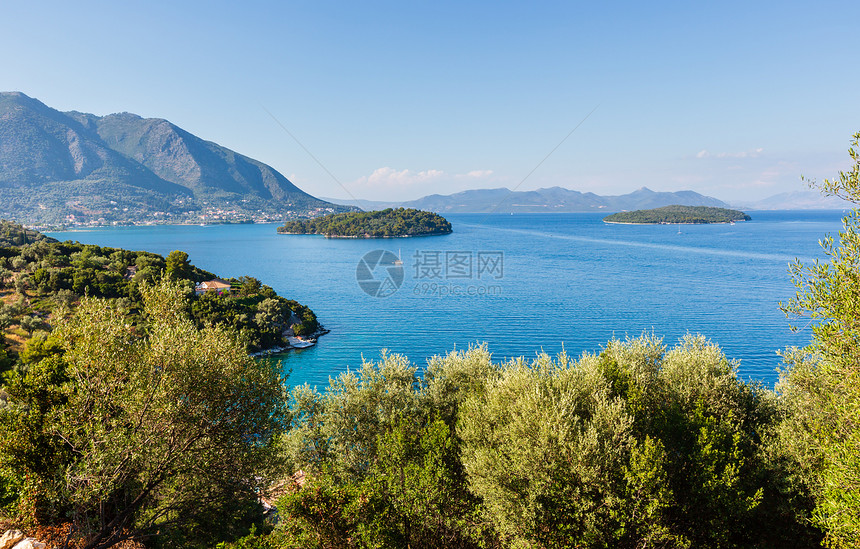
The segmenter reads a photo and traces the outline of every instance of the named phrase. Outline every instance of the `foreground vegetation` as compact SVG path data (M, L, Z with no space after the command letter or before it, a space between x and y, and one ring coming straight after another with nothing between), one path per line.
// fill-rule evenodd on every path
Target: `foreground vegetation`
M218 327L198 328L188 315L182 287L166 280L154 286L143 286L142 323L130 330L128 310L118 301L84 297L74 314L59 321L49 344L42 347L40 360L6 377L7 404L0 412L0 496L6 504L13 503L22 526L70 521L80 548L104 548L128 539L151 540L157 533L159 543L169 546L208 545L239 528L255 505L255 496L267 475L259 476L277 462L274 442L285 425L284 382L269 363L252 360L234 331Z
M737 379L736 365L703 336L687 336L671 349L653 336L611 341L599 353L494 363L485 346L433 358L422 372L403 356L389 355L332 379L324 392L304 385L286 393L283 382L268 363L252 361L234 329L201 326L191 318L182 280L167 277L140 285L142 308L136 314L119 299L84 297L73 313L57 315L52 337L31 346L4 376L4 403L0 411L0 500L10 521L23 527L54 522L71 523L77 547L102 548L133 538L153 547L292 548L371 547L549 548L740 547L858 547L860 536L860 215L848 216L838 243L828 237L823 243L830 262L791 268L798 294L782 306L788 314L814 320L811 346L784 352L786 367L775 390ZM852 143L853 170L821 185L825 191L860 202L860 133ZM265 522L257 500L279 486L277 522Z
M367 212L355 212L335 214L304 220L290 221L276 230L283 234L316 234L331 237L346 237L367 238L421 236L448 234L452 232L451 224L444 218L434 213L413 209L400 208L390 209Z
M735 210L713 207L672 205L659 208L616 213L605 217L603 221L609 223L656 224L672 224L677 223L692 224L729 223L735 221L747 221L752 218L743 212Z
M654 337L609 342L602 352L575 360L564 355L496 364L483 346L432 360L421 378L405 358L391 355L333 380L324 394L305 386L294 389L290 398L293 427L284 437L287 459L312 477L303 488L282 498L279 507L285 518L272 534L260 540L270 547L759 547L816 546L821 535L804 521L813 504L803 484L791 480L791 459L772 443L779 421L778 402L769 390L737 380L734 364L704 338L689 336L669 351Z

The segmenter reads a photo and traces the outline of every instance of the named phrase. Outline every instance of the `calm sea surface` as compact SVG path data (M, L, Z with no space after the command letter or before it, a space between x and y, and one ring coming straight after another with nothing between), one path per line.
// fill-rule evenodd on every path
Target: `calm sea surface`
M827 233L836 234L841 226L841 211L812 212L751 212L754 221L727 225L679 226L661 226L603 224L601 214L446 215L455 227L452 235L423 238L364 240L277 235L274 225L149 226L50 233L58 239L167 254L174 249L187 251L193 264L224 277L247 275L257 277L283 295L309 305L331 333L322 337L315 347L285 354L282 365L292 370L291 383L324 386L330 376L379 356L382 348L406 355L419 366L429 357L485 341L496 359L518 356L534 357L538 353L599 351L609 338L653 332L671 346L687 332L703 334L719 344L730 358L740 359L740 376L773 384L780 361L776 350L809 342L810 329L793 334L777 303L794 295L786 267L796 258L806 261L822 257L817 241ZM377 266L374 253L367 257L368 270L356 270L364 255L375 250L388 250L402 259L402 268L392 264L393 255L385 255ZM362 287L374 292L376 280L387 297L372 297Z

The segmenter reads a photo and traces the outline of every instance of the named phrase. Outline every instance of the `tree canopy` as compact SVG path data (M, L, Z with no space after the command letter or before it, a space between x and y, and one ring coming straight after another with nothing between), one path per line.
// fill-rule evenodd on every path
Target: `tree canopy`
M798 293L782 307L786 313L796 318L798 328L812 327L812 342L806 349L790 349L784 357L790 368L783 373L778 388L787 409L782 441L793 453L816 497L815 522L826 531L828 544L835 548L857 547L860 542L860 212L855 208L843 221L843 229L836 240L828 234L821 243L828 261L816 261L808 266L796 261L790 271ZM822 192L860 203L860 133L855 133L848 153L853 163L851 169L820 185Z
M400 208L390 209L367 212L354 212L334 214L305 220L290 221L276 230L283 234L317 234L332 237L353 237L362 238L422 236L452 233L451 224L445 218L434 213L413 209Z
M603 221L609 223L654 224L664 224L679 223L692 224L725 223L736 221L747 221L752 218L743 212L729 209L701 206L672 205L658 208L615 213L605 217Z
M772 547L815 547L820 535L803 520L812 504L801 488L788 484L782 458L770 453L768 441L777 428L776 402L769 390L737 380L736 365L705 338L689 336L669 351L654 337L610 341L602 352L575 360L565 355L494 363L484 346L432 359L421 378L406 357L389 354L333 379L323 394L305 386L294 389L291 396L292 428L283 441L288 459L310 476L304 488L281 499L282 524L265 541L269 547Z
M9 234L19 245L0 247L0 291L14 289L17 299L0 305L0 328L13 338L17 333L28 337L38 330L49 330L55 315L63 306L73 308L82 296L99 297L121 300L134 318L142 308L140 287L153 283L165 276L179 283L184 289L192 316L199 326L218 325L229 327L239 333L250 352L287 346L284 333L307 336L319 332L320 325L313 311L305 305L278 295L272 288L251 277L228 278L234 292L211 292L195 295L194 284L216 278L214 274L190 264L187 252L176 250L164 257L157 254L40 238L40 233L27 234L24 244L23 227L9 224Z
M56 347L25 374L13 377L7 391L15 406L0 414L0 474L20 484L20 509L29 509L34 517L71 517L82 548L107 548L125 539L146 539L158 533L164 544L204 544L218 534L218 526L234 527L244 508L254 505L258 494L271 478L267 473L277 461L272 441L280 435L288 420L282 379L270 363L251 359L234 333L219 327L198 329L187 313L182 288L166 281L142 288L146 326L142 332L132 329L125 310L115 302L85 297L73 315L60 321L52 335Z

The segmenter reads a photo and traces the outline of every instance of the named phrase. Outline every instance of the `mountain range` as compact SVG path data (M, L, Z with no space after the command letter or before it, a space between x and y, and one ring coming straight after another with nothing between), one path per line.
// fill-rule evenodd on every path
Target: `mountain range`
M795 210L802 209L843 210L853 208L855 205L839 198L824 195L817 191L797 191L780 193L760 200L728 203L693 191L656 192L644 187L628 194L604 196L589 192L584 193L559 187L553 187L527 191L512 191L506 188L468 190L449 195L432 194L415 200L400 202L378 201L355 199L323 198L332 203L355 206L366 210L393 207L408 207L442 213L503 213L578 212L602 211L611 212L648 209L672 205L697 206L707 206L748 210Z
M854 208L854 204L840 198L832 196L827 196L817 191L812 190L808 191L794 191L781 193L756 201L738 203L734 204L735 208L754 210L782 210L805 209L830 210L842 210Z
M342 211L406 207L442 213L510 213L616 211L655 208L670 205L737 207L745 209L844 209L853 205L812 191L785 193L755 202L730 205L718 199L690 191L656 192L644 187L624 195L604 196L555 187L522 192L505 188L468 190L449 195L434 194L406 202L322 199L307 194L272 167L190 133L166 120L123 113L100 116L75 111L61 112L19 92L0 92L0 216L33 225L76 225L139 222L196 223L258 221L276 221Z
M645 209L673 205L729 207L725 202L692 191L656 192L644 187L628 194L615 196L602 196L590 192L584 193L559 187L554 187L528 191L512 191L506 188L468 190L449 195L434 194L412 201L393 203L378 201L325 199L332 202L359 207L363 209L376 209L388 207L406 207L442 213L554 213L598 211L613 212L624 210Z
M192 134L166 120L124 113L101 116L73 111L61 112L19 92L2 92L0 100L0 216L34 224L78 224L134 221L203 222L225 222L247 220L281 220L310 214L355 209L329 203L305 193L272 167Z

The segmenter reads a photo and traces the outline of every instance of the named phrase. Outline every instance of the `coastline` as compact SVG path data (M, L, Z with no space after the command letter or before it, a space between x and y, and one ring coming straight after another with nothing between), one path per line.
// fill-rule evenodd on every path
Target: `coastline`
M278 346L265 349L250 354L248 355L254 358L261 358L268 357L279 354L298 349L311 347L316 345L317 339L321 336L330 333L330 331L322 326L320 326L316 331L306 338L295 338L310 344L306 345L296 346L289 343L285 346Z
M204 223L196 222L179 222L115 223L93 224L70 225L22 224L25 228L42 232L84 232L90 230L96 230L110 228L138 228L162 226L213 226L270 225L280 225L284 221L273 220L268 221L234 222L223 222L225 223L211 222Z
M604 223L609 224L643 225L692 225L715 224L732 224L738 222L743 222L747 220L724 221L716 222L705 221L701 222L625 222L609 221L603 220Z
M307 233L285 232L278 231L277 234L284 235L313 236L322 236L328 239L382 239L405 238L416 238L432 236L442 236L452 234L453 231L449 232L441 232L421 234L412 235L412 234L388 236L384 235L380 236L371 236L367 235L363 236L349 235L335 235L319 233Z

